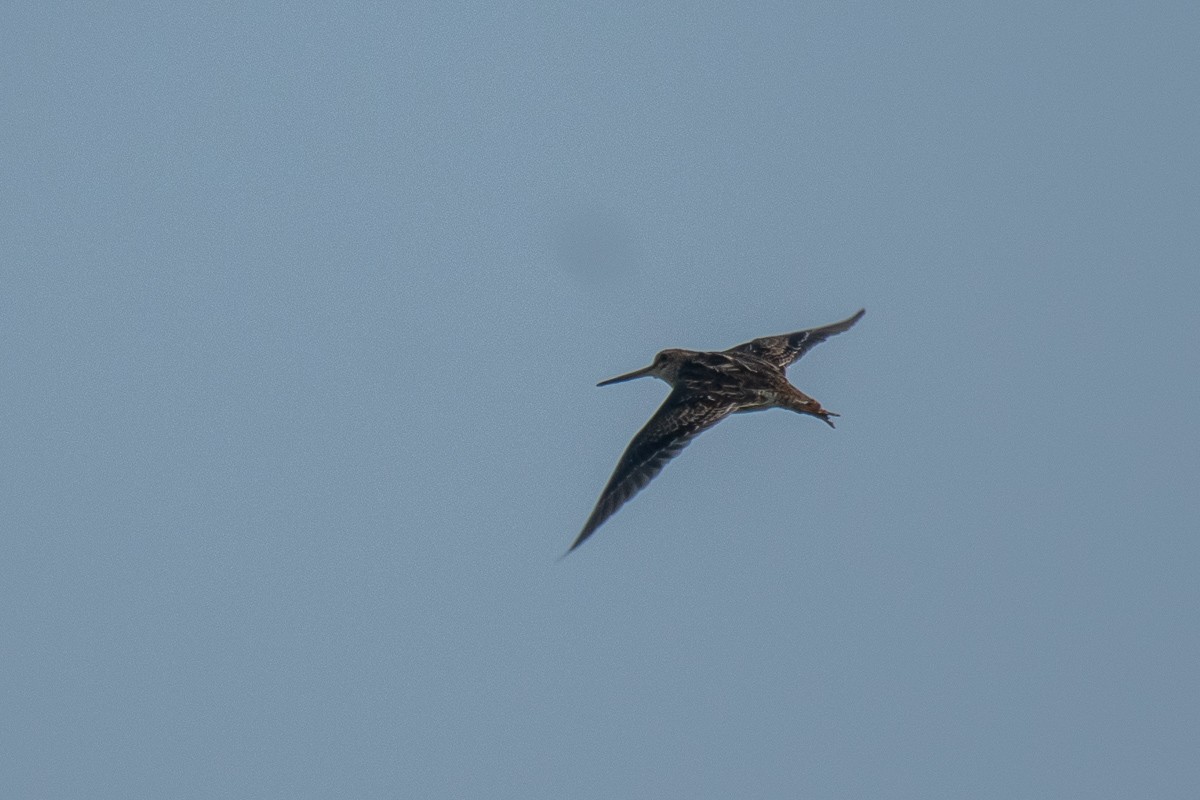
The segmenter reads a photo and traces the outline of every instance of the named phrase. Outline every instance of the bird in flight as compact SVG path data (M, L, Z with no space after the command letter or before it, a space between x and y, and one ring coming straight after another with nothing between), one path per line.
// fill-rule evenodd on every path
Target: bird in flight
M731 414L776 407L811 415L834 427L831 417L839 416L789 383L785 369L816 345L852 327L865 313L865 308L845 320L822 327L755 339L723 351L706 352L669 348L658 353L650 366L598 383L599 387L647 376L657 377L672 385L672 392L643 428L630 441L583 528L567 552L575 550L636 493L646 486L693 438Z

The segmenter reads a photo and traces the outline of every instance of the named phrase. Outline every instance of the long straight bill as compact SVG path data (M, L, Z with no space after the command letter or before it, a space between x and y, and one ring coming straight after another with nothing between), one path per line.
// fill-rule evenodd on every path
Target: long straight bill
M651 374L654 365L650 365L641 369L622 375L599 382L597 386L605 386L638 378Z

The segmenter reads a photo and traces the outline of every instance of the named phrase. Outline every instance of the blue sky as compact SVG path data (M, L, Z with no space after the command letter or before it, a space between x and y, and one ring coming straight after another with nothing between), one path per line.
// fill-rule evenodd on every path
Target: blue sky
M1199 538L1200 252L1200 13L1193 4L920 3L868 6L814 4L258 6L9 4L0 13L0 416L0 643L0 793L7 797L981 797L1192 797L1200 780ZM578 551L560 563L626 442L666 394L654 380L596 389L595 381L645 365L663 347L706 349L841 319L864 305L867 318L793 366L791 380L842 416L837 430L781 410L735 417L706 433Z

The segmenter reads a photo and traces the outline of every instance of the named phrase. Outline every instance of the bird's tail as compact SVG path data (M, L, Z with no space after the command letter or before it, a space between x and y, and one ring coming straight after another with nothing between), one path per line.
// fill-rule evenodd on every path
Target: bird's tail
M831 418L839 416L839 414L827 410L815 399L810 397L792 386L792 394L782 399L781 406L799 413L810 415L822 420L831 427L835 427L834 423Z

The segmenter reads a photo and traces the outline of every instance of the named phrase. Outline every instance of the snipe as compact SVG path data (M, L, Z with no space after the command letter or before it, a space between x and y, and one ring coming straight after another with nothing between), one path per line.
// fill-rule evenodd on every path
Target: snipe
M776 407L811 415L834 427L831 417L839 416L789 383L784 370L817 344L852 327L866 313L864 308L846 320L822 327L758 339L721 351L707 352L668 348L658 353L650 366L598 383L604 386L646 376L658 377L673 386L668 398L628 445L584 527L567 552L573 551L662 470L694 437L732 413L747 412Z

